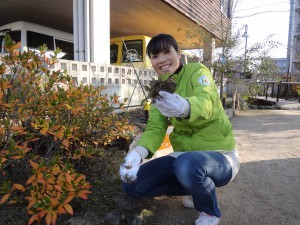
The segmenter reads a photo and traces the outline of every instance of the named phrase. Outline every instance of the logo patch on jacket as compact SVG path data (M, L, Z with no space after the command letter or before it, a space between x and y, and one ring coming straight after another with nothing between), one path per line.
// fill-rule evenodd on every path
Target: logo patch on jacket
M206 76L202 75L198 80L198 81L201 85L208 86L210 85L210 81L209 80Z

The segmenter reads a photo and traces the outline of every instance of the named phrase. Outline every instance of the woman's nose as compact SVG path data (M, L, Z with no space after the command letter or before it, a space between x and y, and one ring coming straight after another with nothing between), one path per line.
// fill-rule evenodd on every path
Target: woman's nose
M161 63L165 62L166 61L166 57L162 54L161 53L158 57L158 62Z

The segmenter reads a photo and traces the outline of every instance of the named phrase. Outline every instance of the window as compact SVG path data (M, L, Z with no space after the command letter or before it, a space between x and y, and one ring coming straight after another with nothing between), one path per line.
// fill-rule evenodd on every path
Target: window
M118 50L118 45L114 44L112 45L110 45L110 63L115 63L117 62Z
M87 65L82 65L82 71L87 71Z
M143 60L143 41L141 40L131 40L129 41L125 41L125 47L123 43L122 56L122 62L142 62Z
M65 63L61 63L61 68L62 70L66 70L67 68L67 64Z
M2 47L4 44L3 40L4 42L4 36L2 35L0 35L0 53L4 52L2 49Z
M72 79L75 85L77 85L78 81L77 77L72 77Z
M222 12L226 17L231 18L231 13L230 8L231 4L231 0L221 0L221 10Z
M62 50L61 53L65 53L64 54L61 58L61 59L74 60L74 44L70 42L62 40L55 39L55 44L57 49L58 48Z
M27 31L27 45L29 49L39 49L39 47L45 44L47 46L48 50L54 50L54 44L53 37L46 35L30 31Z
M87 84L87 77L83 77L82 80L83 83L86 84Z
M77 71L77 64L72 64L72 70Z
M21 32L20 30L16 30L16 31L3 32L5 33L4 35L0 35L0 52L4 52L6 52L3 48L3 51L2 50L3 45L4 47L4 38L5 34L8 34L13 41L16 42L16 43L21 41Z

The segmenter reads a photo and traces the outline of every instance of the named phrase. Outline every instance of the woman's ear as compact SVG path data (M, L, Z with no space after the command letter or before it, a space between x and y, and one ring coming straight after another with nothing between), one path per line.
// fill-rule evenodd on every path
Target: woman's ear
M179 49L177 52L177 54L179 59L181 59L181 53Z

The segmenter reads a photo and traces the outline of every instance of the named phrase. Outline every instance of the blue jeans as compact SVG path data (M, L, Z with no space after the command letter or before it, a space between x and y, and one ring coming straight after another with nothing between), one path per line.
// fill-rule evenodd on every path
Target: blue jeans
M176 196L181 195L192 195L194 206L197 211L220 217L221 213L217 203L216 192L215 188L226 185L231 180L232 174L232 168L225 156L217 152L187 152L180 155L176 158L170 156L166 156L151 160L149 162L142 164L138 172L136 181L132 183L127 183L123 182L123 190L132 197L152 197L164 195L172 195Z

